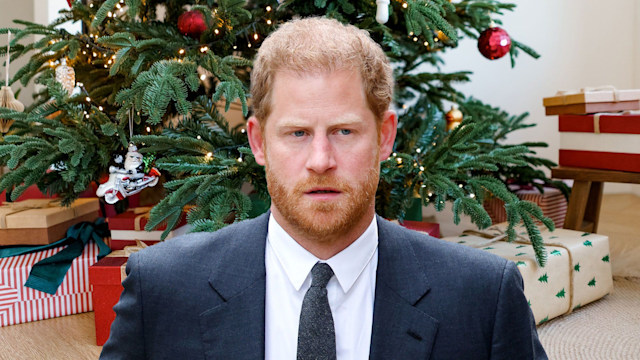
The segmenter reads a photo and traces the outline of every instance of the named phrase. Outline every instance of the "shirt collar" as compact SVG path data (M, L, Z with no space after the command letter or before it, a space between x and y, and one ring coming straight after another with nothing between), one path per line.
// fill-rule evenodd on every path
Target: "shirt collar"
M274 217L270 216L268 227L268 234L267 239L283 269L295 289L299 291L314 265L319 261L329 263L343 291L348 292L374 255L378 245L378 233L376 216L374 216L370 224L363 234L344 250L325 261L319 259L301 246L278 224Z

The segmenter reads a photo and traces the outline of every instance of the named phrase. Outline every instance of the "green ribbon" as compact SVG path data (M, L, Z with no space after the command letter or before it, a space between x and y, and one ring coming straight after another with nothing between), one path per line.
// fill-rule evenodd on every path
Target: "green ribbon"
M83 222L73 225L67 230L66 237L54 243L41 246L15 246L0 248L0 258L15 256L46 250L67 245L64 249L50 257L44 259L35 264L31 269L29 277L24 286L32 288L52 295L56 293L73 261L82 254L86 245L92 239L99 247L98 260L111 253L111 249L104 243L103 238L109 236L109 230L104 218L98 218L94 223L88 222Z

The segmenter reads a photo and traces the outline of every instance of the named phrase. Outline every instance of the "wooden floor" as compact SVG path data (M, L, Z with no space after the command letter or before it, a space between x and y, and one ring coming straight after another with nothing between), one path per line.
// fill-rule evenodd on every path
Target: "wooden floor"
M94 318L93 313L81 314L17 325L0 328L0 359L14 360L19 359L97 359L101 350L95 343ZM604 195L601 216L599 233L610 236L612 266L615 274L640 276L640 221L640 197L626 194Z

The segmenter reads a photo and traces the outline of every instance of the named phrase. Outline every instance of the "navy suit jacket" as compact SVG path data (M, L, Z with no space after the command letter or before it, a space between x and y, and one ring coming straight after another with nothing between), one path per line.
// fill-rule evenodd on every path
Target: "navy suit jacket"
M131 256L127 265L127 276L119 303L114 308L117 316L111 327L111 335L103 349L100 359L264 359L265 336L265 248L269 214L242 222L212 233L199 233L182 236L148 248ZM483 251L447 242L404 228L378 217L379 251L370 355L372 359L545 359L546 355L539 341L531 311L524 296L522 279L514 263Z

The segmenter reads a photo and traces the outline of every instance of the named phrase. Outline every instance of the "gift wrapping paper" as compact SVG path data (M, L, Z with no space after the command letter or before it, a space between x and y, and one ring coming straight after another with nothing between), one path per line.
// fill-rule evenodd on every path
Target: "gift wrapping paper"
M444 238L445 240L479 248L515 262L524 280L524 291L538 325L555 317L565 314L601 298L613 290L613 282L609 257L609 245L607 236L564 229L557 229L553 232L541 230L548 255L546 267L540 267L535 260L533 248L528 242L526 230L521 226L515 228L520 240L509 243L505 241L503 235L507 228L508 223L501 223L493 226L483 232L485 236L467 235Z
M57 292L53 295L22 286L27 280L32 266L39 261L60 252L65 246L34 253L0 259L0 327L91 311L93 310L88 272L89 267L95 263L99 250L97 245L92 241L85 246L81 256L73 260L72 264Z
M559 118L560 143L559 158L559 164L565 166L622 171L640 172L640 114L625 114L562 115Z
M521 200L529 201L535 203L542 209L544 216L549 217L554 223L556 228L562 228L563 226L567 211L567 201L561 191L555 188L545 187L544 193L540 193L537 188L515 190L515 195ZM495 197L485 198L483 205L491 219L493 224L497 224L506 221L506 212L503 201Z

